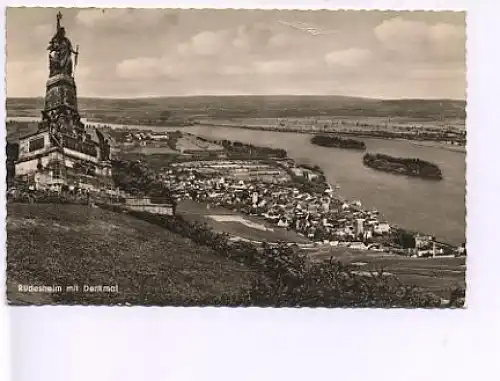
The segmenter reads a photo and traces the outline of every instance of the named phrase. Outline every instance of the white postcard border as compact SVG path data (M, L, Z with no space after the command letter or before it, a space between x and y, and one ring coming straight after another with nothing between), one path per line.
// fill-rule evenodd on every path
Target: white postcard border
M467 201L468 227L467 310L443 311L421 310L298 310L191 308L41 307L13 308L1 307L1 324L2 351L10 351L11 359L0 352L0 370L10 369L10 379L17 381L40 380L121 380L300 380L308 379L383 380L447 380L494 379L498 369L500 305L498 293L500 259L496 213L500 210L498 198L500 186L498 164L500 133L498 118L500 56L498 50L500 4L496 0L468 1L449 0L389 1L289 1L182 1L182 8L197 7L311 8L320 9L335 7L356 9L377 7L384 9L468 9L468 110ZM91 2L75 1L71 5L84 6L94 5L147 6L141 2L121 1ZM179 6L181 2L160 1L148 3L155 7ZM5 261L2 261L1 292L5 295ZM30 5L61 5L60 2L42 1ZM30 4L25 2L9 1L10 6ZM5 167L0 165L2 175L5 179Z

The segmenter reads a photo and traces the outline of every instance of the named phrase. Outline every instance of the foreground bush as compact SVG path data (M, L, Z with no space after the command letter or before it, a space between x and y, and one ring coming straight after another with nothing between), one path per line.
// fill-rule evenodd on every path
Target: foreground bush
M272 247L265 244L261 247L245 242L231 242L228 235L215 232L205 224L185 220L180 216L165 216L142 212L130 211L129 215L165 228L173 232L189 238L198 244L212 248L218 254L247 265L256 270L258 274L248 293L220 300L220 304L229 305L294 307L396 307L405 308L462 307L466 291L459 289L451 291L449 301L443 304L440 297L414 286L401 284L397 278L384 276L383 271L366 276L358 275L351 266L332 261L316 264L309 262L303 253L285 244ZM113 211L119 210L114 206Z

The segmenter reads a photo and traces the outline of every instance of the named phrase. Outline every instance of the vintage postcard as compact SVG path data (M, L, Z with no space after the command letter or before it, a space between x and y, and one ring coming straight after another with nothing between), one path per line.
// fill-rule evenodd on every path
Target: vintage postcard
M308 307L449 308L465 306L466 241L465 237L466 113L466 12L334 11L174 9L8 8L6 12L7 299L11 305L206 306Z

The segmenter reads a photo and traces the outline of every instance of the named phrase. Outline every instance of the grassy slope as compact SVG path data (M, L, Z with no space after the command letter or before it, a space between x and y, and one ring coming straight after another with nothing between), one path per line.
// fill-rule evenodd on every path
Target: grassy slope
M309 252L312 259L327 259L332 256L337 260L346 263L367 263L358 267L360 271L376 271L382 269L395 275L404 283L415 285L444 296L448 295L448 290L459 286L465 288L465 258L411 258L398 255L389 255L385 253L359 251L341 248L320 249ZM229 232L253 240L266 239L270 241L277 240L296 242L311 242L304 237L300 236L293 232L273 226L276 232L262 232L256 229L246 228L238 223L217 223L206 216L212 214L237 214L226 209L213 207L209 210L203 205L188 201L183 201L178 206L177 212L185 218L206 222L216 230ZM262 219L244 215L244 218L262 223Z
M169 305L204 305L217 303L216 298L222 295L232 295L242 292L249 286L253 273L243 266L230 260L223 260L207 248L203 248L190 241L151 224L123 215L85 206L9 204L7 222L8 243L7 248L8 298L10 302L46 303L50 302L69 303L113 304L118 303ZM76 284L101 285L111 285L118 284L119 292L115 294L100 293L20 294L17 290L17 284L50 285L59 285L63 286Z

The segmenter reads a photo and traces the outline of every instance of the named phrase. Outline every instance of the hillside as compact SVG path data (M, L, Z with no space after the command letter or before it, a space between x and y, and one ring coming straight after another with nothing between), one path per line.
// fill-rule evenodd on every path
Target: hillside
M83 206L72 205L8 204L7 230L8 242L7 249L8 299L10 303L29 303L41 304L54 302L60 303L99 304L183 305L217 305L246 291L252 281L253 273L246 267L231 260L226 260L216 255L209 249L195 244L162 228L126 215ZM29 294L17 292L18 284L33 285L61 285L64 291L67 285L118 285L118 293L100 293L64 292L56 294Z
M182 97L141 98L135 99L85 98L79 98L79 109L83 116L87 118L107 119L125 116L140 121L145 118L163 120L178 115L185 117L200 115L219 118L236 117L299 117L325 115L333 115L346 117L355 116L424 118L429 120L465 118L465 110L466 102L458 100L428 100L414 99L386 100L339 96L295 96L284 95L280 96L204 96ZM7 116L39 116L43 105L43 98L8 98L7 103Z

